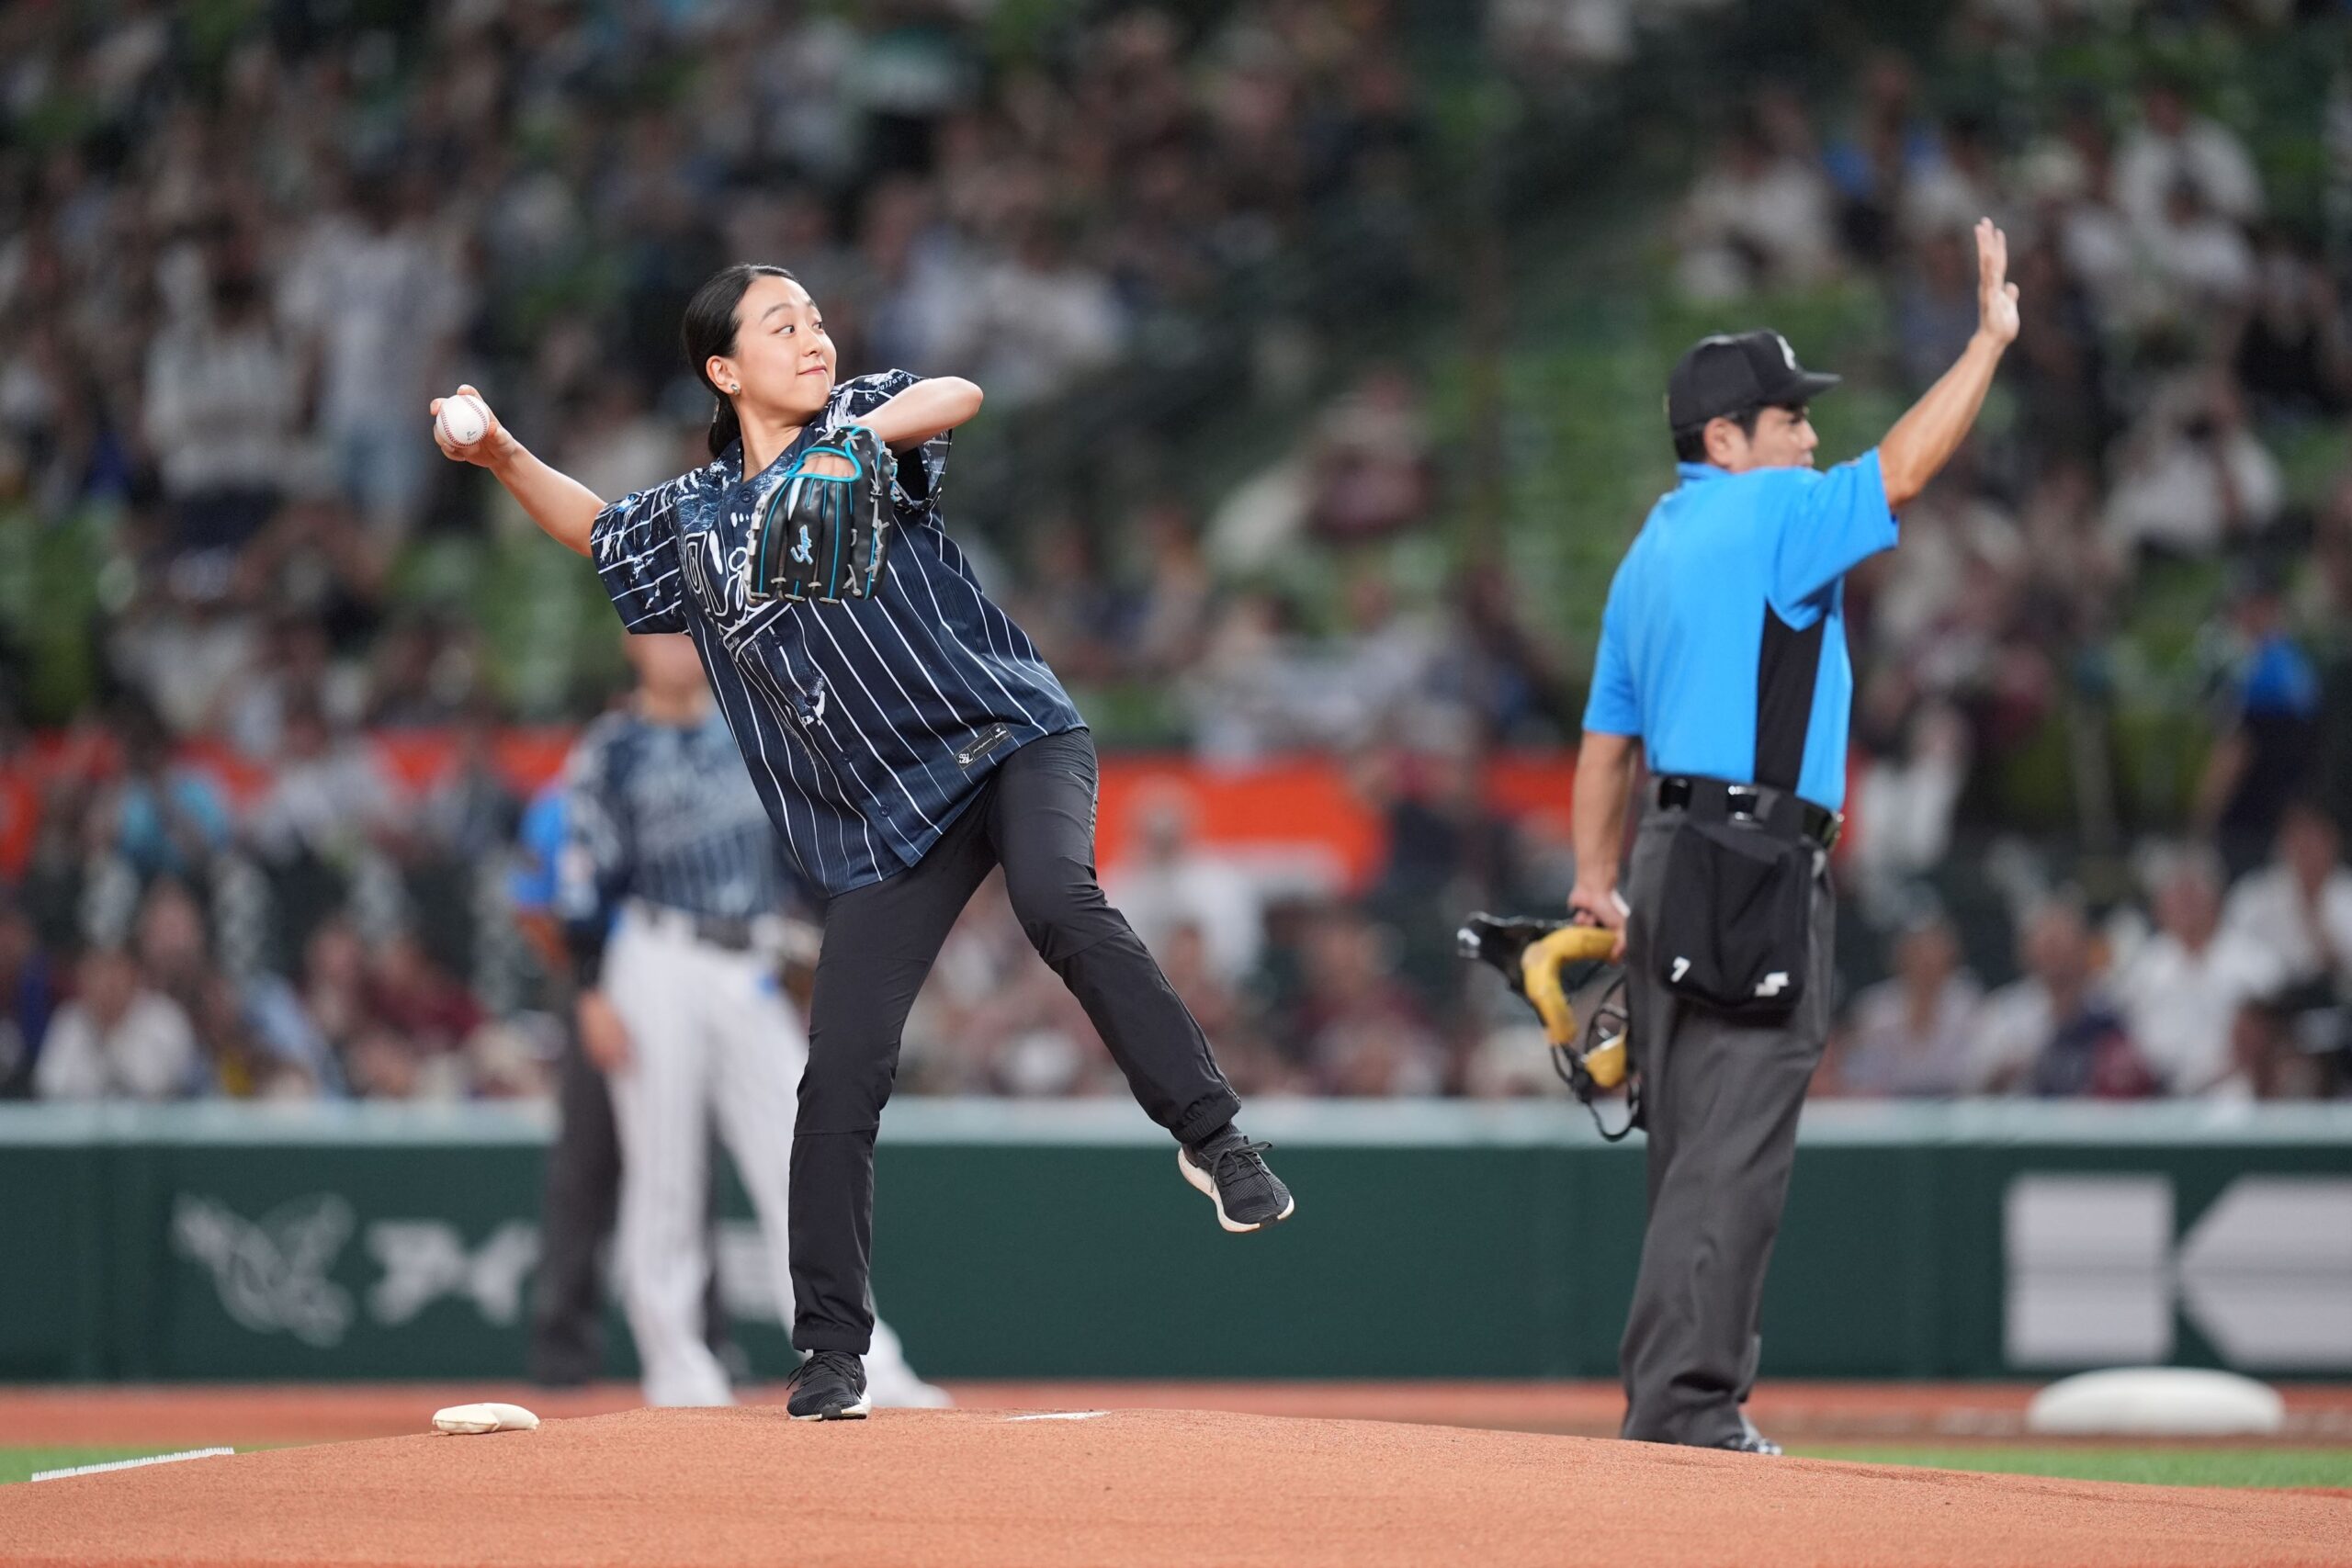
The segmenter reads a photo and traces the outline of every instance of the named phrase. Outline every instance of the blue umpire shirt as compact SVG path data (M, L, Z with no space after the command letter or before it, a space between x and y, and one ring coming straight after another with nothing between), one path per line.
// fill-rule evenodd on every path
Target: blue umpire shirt
M631 632L690 632L763 807L808 883L827 897L872 884L920 861L1005 756L1031 739L1083 728L1079 713L1024 632L985 595L966 557L943 529L938 502L951 440L945 432L899 457L893 494L899 523L873 597L835 602L747 602L749 536L756 505L821 428L867 413L921 378L899 369L842 382L823 411L764 471L745 480L740 442L710 464L607 506L593 525L590 555L624 624Z
M1843 575L1862 560L1897 542L1876 449L1834 468L1770 468L1736 474L1708 464L1680 463L1681 484L1657 502L1614 577L1608 598L1584 726L1589 731L1642 739L1652 774L1689 774L1775 786L1831 810L1842 808L1853 681L1842 615Z

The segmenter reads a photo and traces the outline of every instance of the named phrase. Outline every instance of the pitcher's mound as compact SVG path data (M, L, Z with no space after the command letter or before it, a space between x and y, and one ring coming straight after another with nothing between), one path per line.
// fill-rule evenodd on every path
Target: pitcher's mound
M772 1408L631 1413L548 1423L535 1433L397 1438L236 1455L0 1489L0 1562L66 1565L322 1563L413 1565L935 1564L958 1568L1057 1568L1076 1564L1258 1563L1282 1568L1451 1562L1501 1565L1796 1564L2352 1562L2352 1501L2329 1496L2130 1486L1759 1458L1582 1438L1374 1423L1140 1410L1040 1420L995 1412L884 1413L867 1422L795 1423Z

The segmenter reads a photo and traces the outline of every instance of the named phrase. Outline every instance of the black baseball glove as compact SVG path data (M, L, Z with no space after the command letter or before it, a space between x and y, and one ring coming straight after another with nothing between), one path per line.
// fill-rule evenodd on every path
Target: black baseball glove
M748 597L753 604L774 599L834 601L869 596L882 570L888 538L895 523L892 496L895 457L870 428L851 424L822 432L758 504L750 537Z

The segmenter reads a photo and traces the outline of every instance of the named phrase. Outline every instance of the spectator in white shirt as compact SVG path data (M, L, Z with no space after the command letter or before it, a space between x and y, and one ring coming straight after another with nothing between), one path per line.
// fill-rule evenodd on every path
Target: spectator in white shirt
M1991 995L1982 1015L1972 1077L1978 1088L1993 1093L2021 1093L2045 1097L2132 1098L2154 1092L2156 1082L2137 1052L2102 978L2103 957L2079 906L2063 897L2048 898L2026 917L2019 934L2019 959L2026 975Z
M2232 1073L2232 1037L2240 1008L2270 993L2280 979L2277 958L2243 934L2221 928L2222 867L2210 852L2184 852L2164 871L2155 893L2154 910L2159 931L2136 951L2118 979L2117 990L2132 1035L2150 1066L2175 1094L2207 1094Z
M136 962L120 949L99 949L85 955L79 968L79 997L55 1015L36 1068L33 1087L39 1099L66 1100L120 1099L159 1100L183 1097L195 1087L198 1059L195 1033L184 1010L168 998L146 987Z
M1218 981L1232 986L1246 978L1257 962L1264 940L1261 892L1241 869L1202 850L1195 836L1195 808L1188 795L1176 785L1162 785L1137 805L1133 852L1103 877L1107 893L1155 954L1169 951L1179 931L1188 927L1197 931L1204 946L1208 973Z
M2150 547L2181 556L2210 556L2230 540L2263 531L2277 518L2286 497L2280 467L2248 424L2235 386L2225 374L2177 381L2153 400L2148 412L2122 444L2103 521L2108 536L2123 551Z
M1959 242L1977 218L1990 212L2000 215L2006 224L2015 220L2000 211L2007 194L2006 184L1994 162L1987 125L1973 117L1962 116L1947 124L1938 141L1937 156L1920 160L1910 172L1899 197L1900 219L1905 237L1917 245Z
M2341 864L2341 831L2318 806L2299 799L2282 814L2272 863L2245 876L2232 892L2224 908L2222 925L2226 933L2268 954L2278 967L2278 984L2290 988L2334 982L2352 954L2352 872Z
M2264 200L2260 180L2251 157L2236 135L2212 119L2192 114L2179 87L2159 80L2143 89L2143 123L2125 136L2115 163L2114 187L2119 205L2145 232L2161 229L2166 202L2175 187L2185 181L2192 185L2204 206L2240 224L2259 217Z
M300 417L300 388L294 356L279 340L258 281L249 271L225 271L213 281L208 314L160 334L148 355L144 424L173 512L173 547L178 549L236 548L258 533L277 508Z
M271 789L255 809L249 827L254 842L271 859L284 863L307 855L332 864L350 864L400 823L400 804L366 743L356 737L337 738L313 700L298 703L287 718L283 749Z
M1735 299L1759 288L1803 286L1819 281L1835 272L1838 260L1834 192L1815 166L1792 154L1776 153L1758 129L1737 130L1724 142L1714 164L1693 186L1678 221L1678 238L1682 253L1679 277L1684 292L1702 299Z
M1950 922L1938 913L1916 919L1896 940L1894 955L1894 976L1863 990L1855 1000L1838 1057L1838 1082L1846 1092L1865 1096L1953 1096L1967 1090L1984 993L1977 980L1962 967L1959 944Z
M2160 219L2147 231L2147 254L2166 289L2171 310L2183 320L2210 321L2239 312L2252 299L2258 280L2255 254L2243 227L2206 204L2194 183L2184 180L2176 185L2166 197Z
M447 379L457 337L472 304L466 273L426 216L435 198L432 186L412 175L405 185L382 176L360 182L356 219L340 213L322 218L313 227L287 277L280 306L286 319L312 340L319 361L321 425L343 491L370 522L395 537L416 521L432 472L429 424L416 412Z
M1041 220L1026 225L1012 253L980 268L937 353L945 363L969 367L993 390L1001 387L1010 404L1028 403L1058 390L1070 380L1109 364L1116 355L1127 332L1125 310L1109 277L1074 255L1049 226Z
M1956 807L1968 775L1972 742L1964 717L1951 705L1932 699L1904 708L1916 696L1901 675L1883 672L1866 687L1861 705L1867 723L1855 727L1871 753L1868 768L1858 770L1852 796L1857 816L1871 826L1851 849L1848 870L1857 888L1868 895L1884 894L1940 863L1948 854Z

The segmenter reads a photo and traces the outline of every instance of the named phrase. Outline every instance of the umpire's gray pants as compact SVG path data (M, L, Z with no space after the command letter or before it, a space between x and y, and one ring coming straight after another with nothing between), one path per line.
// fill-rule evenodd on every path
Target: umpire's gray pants
M1677 998L1660 981L1653 930L1663 900L1703 893L1668 886L1668 847L1684 812L1651 807L1639 828L1628 878L1627 957L1630 1047L1640 1075L1647 1137L1647 1220L1638 1276L1620 1354L1628 1403L1623 1438L1714 1447L1749 1432L1742 1408L1757 1374L1762 1288L1792 1171L1799 1111L1827 1034L1835 914L1825 854L1818 858L1812 908L1812 961L1803 1000L1784 1025L1763 1027L1736 1023Z

